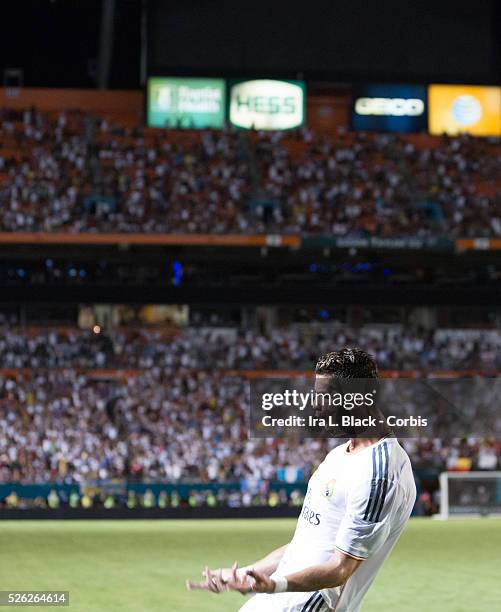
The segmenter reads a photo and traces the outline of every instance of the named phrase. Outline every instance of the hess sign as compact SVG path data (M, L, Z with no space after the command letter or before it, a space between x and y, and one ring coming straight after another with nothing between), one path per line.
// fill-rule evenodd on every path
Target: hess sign
M229 111L229 119L231 124L237 127L248 129L267 130L284 130L299 127L304 123L305 90L304 83L299 81L282 81L263 79L234 83L231 88Z

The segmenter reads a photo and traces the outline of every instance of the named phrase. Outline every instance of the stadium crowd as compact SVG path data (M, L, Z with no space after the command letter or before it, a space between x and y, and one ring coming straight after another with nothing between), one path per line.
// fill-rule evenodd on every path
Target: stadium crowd
M349 345L362 346L374 356L382 369L399 370L424 369L451 369L492 371L501 367L501 333L494 331L489 333L469 330L427 331L420 329L379 329L375 327L356 329L347 326L331 327L313 324L308 326L277 329L267 334L249 330L200 328L192 327L167 331L156 328L121 328L110 333L85 331L74 328L12 328L0 325L0 368L103 368L148 369L154 367L204 369L208 367L231 370L254 369L312 369L318 355L338 347Z
M2 176L0 191L0 231L49 231L190 232L211 232L220 233L245 231L245 219L240 213L240 206L249 185L246 152L236 132L203 132L196 141L178 144L157 138L147 143L141 130L123 130L95 117L78 113L61 114L54 120L32 109L21 114L4 109L0 138L15 142L9 156L3 156L0 149L0 172Z
M277 133L246 134L232 130L204 131L185 137L117 126L97 117L73 111L50 117L33 109L22 112L3 109L0 122L0 231L23 231L213 233L298 232L358 236L372 235L387 236L501 236L501 196L499 188L501 153L486 140L467 137L445 138L423 150L402 136L339 133L334 139L318 138L305 129L292 134Z
M91 379L72 370L57 371L2 378L0 382L0 481L40 482L49 480L74 481L127 477L139 479L146 478L176 482L180 480L223 481L252 477L266 479L275 478L277 467L286 465L293 459L296 468L308 474L324 441L291 447L278 440L248 440L245 422L247 398L244 380L215 372L171 371L153 368L139 376L120 381Z
M437 139L422 148L406 136L339 133L331 138L320 138L305 129L292 133L247 133L228 130L179 134L120 127L98 117L77 112L47 115L32 109L23 112L0 110L0 232L27 231L205 233L324 233L336 236L501 236L500 144L465 136ZM375 356L382 370L480 370L487 374L501 368L501 334L453 330L428 331L417 328L352 328L325 325L279 328L269 333L235 329L124 329L95 333L74 328L17 328L0 323L0 482L42 483L53 482L81 485L98 480L125 479L132 482L203 483L305 481L336 440L249 439L246 422L248 404L247 384L239 370L288 369L311 370L319 354L346 345L359 345ZM492 470L501 468L501 442L488 438L411 439L403 441L417 469ZM300 492L287 495L280 489L216 496L216 505L299 504ZM190 493L185 503L211 505L215 496L210 491ZM125 505L151 503L146 494L140 501L127 497ZM53 508L62 501L51 493L46 501ZM172 493L165 504L176 505Z
M501 151L493 148L484 140L463 136L443 139L433 147L419 148L405 137L385 134L349 134L341 131L336 140L320 139L305 130L302 135L305 144L297 155L290 155L286 139L282 145L280 135L262 135L257 147L263 175L265 194L284 204L287 213L282 223L287 232L330 233L337 236L358 235L430 237L434 235L465 236L501 236L501 195L499 191L499 179L501 167Z
M120 379L79 373L72 369L25 372L0 376L0 482L59 482L84 484L89 481L126 478L134 481L187 482L269 481L279 479L290 482L306 480L322 458L340 440L316 439L247 438L248 384L244 378L225 374L215 370L173 370L153 367L136 376L125 375ZM501 465L501 442L484 438L455 439L452 435L438 439L404 439L416 467L436 469L495 469Z

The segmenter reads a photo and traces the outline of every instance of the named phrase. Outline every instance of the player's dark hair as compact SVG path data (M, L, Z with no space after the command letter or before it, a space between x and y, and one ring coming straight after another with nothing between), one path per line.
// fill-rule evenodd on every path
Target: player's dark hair
M351 379L378 378L378 369L375 359L368 353L358 348L343 348L341 350L327 353L323 355L318 359L315 370L316 374L329 375L341 379Z

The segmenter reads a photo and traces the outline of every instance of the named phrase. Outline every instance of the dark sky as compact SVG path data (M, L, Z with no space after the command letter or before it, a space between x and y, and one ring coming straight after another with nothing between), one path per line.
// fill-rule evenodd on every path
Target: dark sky
M149 73L193 75L304 77L308 80L348 81L373 80L408 81L499 82L501 78L501 1L491 0L311 0L299 3L282 0L255 0L251 3L240 0L116 0L115 33L110 85L115 88L139 88L141 4L147 1L149 16ZM15 0L3 3L0 25L0 68L23 68L26 86L95 87L102 0Z
M15 0L3 3L0 30L0 61L2 72L6 68L24 68L26 86L71 87L94 87L101 17L101 0ZM139 87L140 0L116 0L115 35L111 87Z
M176 1L150 0L151 68L157 71L176 70L185 72L190 66L202 71L216 66L232 76L248 76L252 73L275 74L292 77L304 75L308 78L323 77L336 80L371 79L425 81L430 80L484 82L499 80L501 64L501 2L497 0L343 0L312 0L296 3L285 0L255 0L246 4L233 0L192 0Z

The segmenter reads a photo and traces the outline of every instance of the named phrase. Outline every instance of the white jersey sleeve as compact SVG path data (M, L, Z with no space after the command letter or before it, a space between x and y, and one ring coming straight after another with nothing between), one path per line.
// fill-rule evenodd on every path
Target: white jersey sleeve
M395 487L389 476L389 465L390 461L387 442L384 442L371 450L370 462L365 463L353 476L354 481L347 494L346 511L338 530L335 546L341 551L360 560L365 560L375 553L386 540L391 529L391 521L387 520L392 510Z

